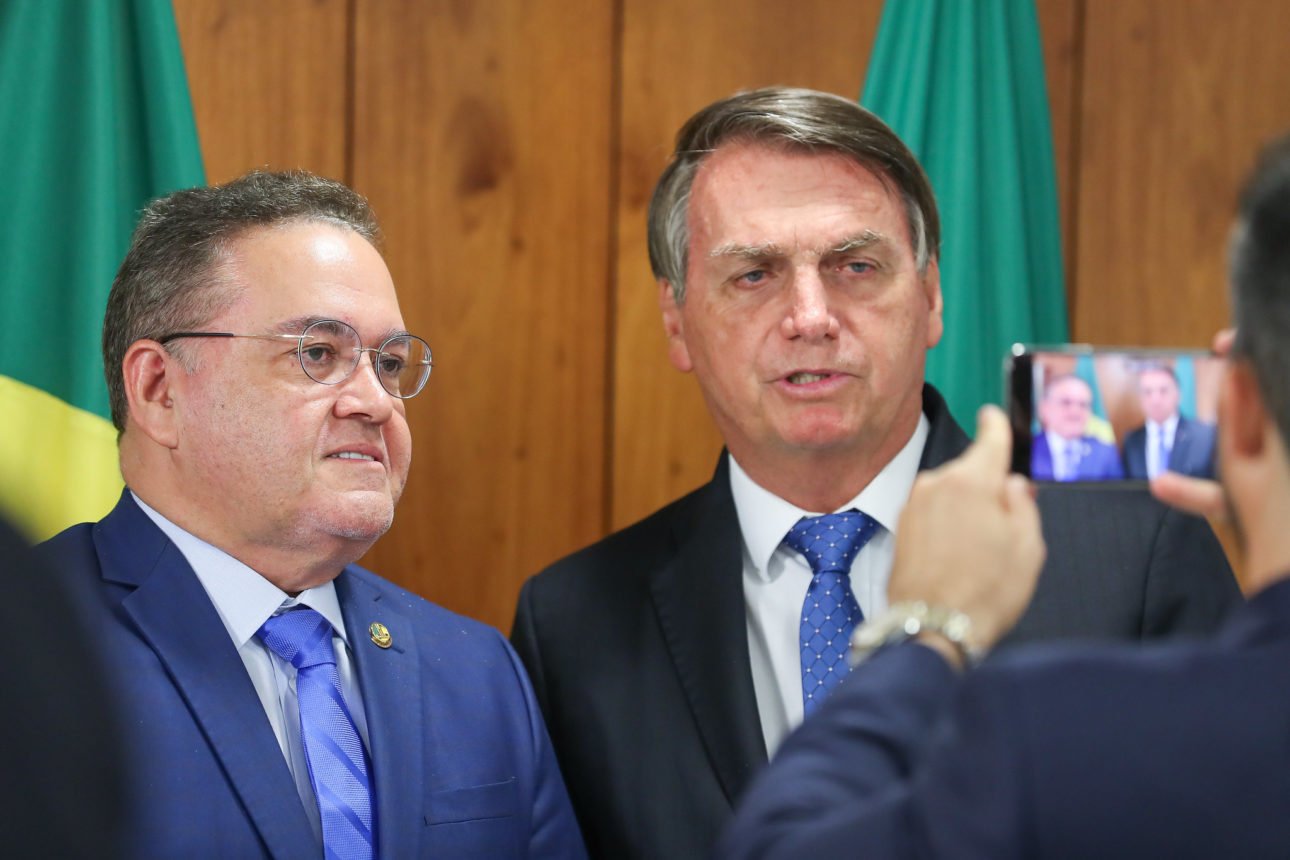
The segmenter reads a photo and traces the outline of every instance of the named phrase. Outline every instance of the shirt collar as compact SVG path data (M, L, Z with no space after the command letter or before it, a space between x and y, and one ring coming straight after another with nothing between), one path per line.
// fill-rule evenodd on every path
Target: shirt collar
M1176 429L1179 422L1179 414L1175 412L1163 422L1159 423L1147 420L1149 435L1156 436L1163 431L1167 443L1171 442L1176 433Z
M177 547L195 573L216 609L234 643L240 648L253 638L263 623L281 607L304 605L316 610L328 620L338 635L348 643L333 580L305 591L293 598L254 570L225 552L184 530L152 508L131 491L132 498L153 522Z
M731 489L746 551L759 576L765 576L770 559L790 529L803 517L827 513L805 511L755 483L739 465L733 456L729 456ZM883 528L894 534L898 519L912 488L931 425L925 415L920 415L919 423L907 443L855 497L839 507L837 512L855 508L875 519Z

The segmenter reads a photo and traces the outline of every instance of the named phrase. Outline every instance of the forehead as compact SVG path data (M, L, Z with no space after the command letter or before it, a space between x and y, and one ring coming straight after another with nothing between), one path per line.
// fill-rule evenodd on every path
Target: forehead
M1091 395L1091 390L1086 383L1077 378L1069 378L1054 384L1050 389L1050 396L1057 397L1086 397Z
M401 327L401 318L392 278L379 253L368 241L350 229L330 224L314 222L294 222L250 229L229 242L223 254L222 272L240 293L232 311L248 324L270 325L285 319L310 316Z
M749 246L772 245L790 250L821 250L869 229L910 250L909 230L899 196L876 174L842 153L793 151L755 143L733 143L721 146L701 163L692 186L688 217L692 249L702 252L711 246L729 243Z

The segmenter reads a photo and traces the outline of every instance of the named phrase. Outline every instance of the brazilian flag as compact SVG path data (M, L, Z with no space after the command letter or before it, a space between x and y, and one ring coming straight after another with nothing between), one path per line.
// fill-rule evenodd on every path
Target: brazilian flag
M971 429L977 407L1003 397L1003 360L1013 342L1052 344L1067 341L1068 332L1052 139L1040 35L1034 0L889 0L884 6L860 103L887 121L921 161L937 195L942 223L941 278L946 332L940 344L928 354L927 378L941 390L960 424Z
M44 538L71 524L103 517L121 491L114 427L110 424L100 345L105 300L143 204L176 188L203 184L204 173L175 21L169 0L3 0L0 5L0 196L6 215L0 236L0 508L35 540Z

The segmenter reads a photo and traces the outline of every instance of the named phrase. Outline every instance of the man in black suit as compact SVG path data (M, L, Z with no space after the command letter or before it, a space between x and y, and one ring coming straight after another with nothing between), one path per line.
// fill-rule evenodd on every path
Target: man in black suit
M1221 486L1169 472L1153 482L1153 490L1194 510L1229 511L1242 528L1250 599L1210 641L1156 643L1148 648L1044 646L1001 656L977 671L965 672L964 649L987 647L1022 609L1044 554L1034 506L1021 479L1005 476L1009 434L1001 412L983 410L978 442L964 458L919 480L903 517L889 596L933 623L907 636L897 616L870 622L856 634L857 656L870 655L835 696L785 744L775 762L752 787L723 841L721 857L991 858L1284 858L1290 856L1290 821L1284 813L1290 778L1285 737L1290 707L1290 412L1285 394L1290 348L1290 138L1271 148L1244 194L1231 257L1237 331L1225 369L1219 403Z
M524 585L512 638L533 679L591 854L607 859L705 857L745 786L785 735L846 671L838 658L854 621L883 611L897 519L918 470L956 457L968 443L937 392L923 383L925 353L942 334L938 217L928 180L910 152L882 122L850 100L806 90L768 89L741 94L704 108L679 132L675 155L656 186L649 215L650 249L671 361L680 371L693 371L727 447L710 483L645 519L554 565ZM1014 638L1092 636L1129 638L1212 628L1238 594L1219 545L1202 523L1167 512L1145 494L1053 491L1043 496L1051 560Z
M1162 364L1145 368L1138 373L1138 392L1146 423L1127 434L1124 445L1124 468L1129 477L1141 480L1155 478L1160 472L1168 470L1195 477L1214 478L1216 434L1213 424L1185 417L1180 412L1180 389L1177 377L1172 367Z

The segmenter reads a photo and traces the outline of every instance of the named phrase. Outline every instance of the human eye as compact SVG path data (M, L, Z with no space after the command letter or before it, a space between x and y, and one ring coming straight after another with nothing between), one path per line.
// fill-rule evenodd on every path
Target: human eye
M400 356L385 352L378 357L378 365L380 373L384 376L389 377L398 377L402 372L406 365L406 359Z
M862 276L867 275L877 270L877 266L871 260L863 259L850 259L842 262L840 269L844 274L849 275Z
M325 338L312 337L301 344L300 351L301 360L310 368L326 368L335 364L338 356L338 348L335 343Z
M757 268L737 274L733 280L735 284L739 286L752 287L765 284L770 279L770 274L768 270L764 268Z

